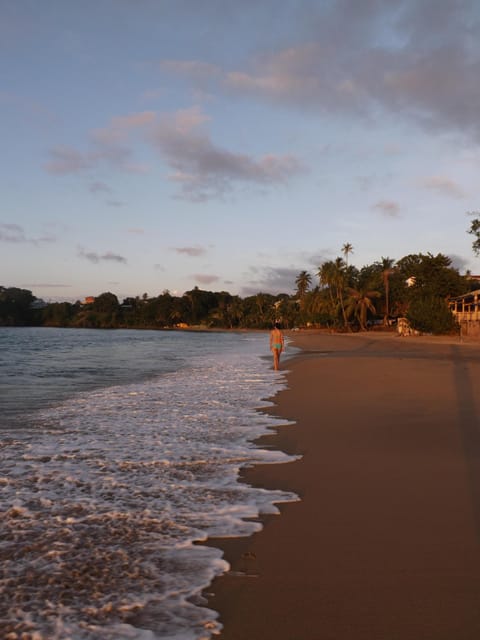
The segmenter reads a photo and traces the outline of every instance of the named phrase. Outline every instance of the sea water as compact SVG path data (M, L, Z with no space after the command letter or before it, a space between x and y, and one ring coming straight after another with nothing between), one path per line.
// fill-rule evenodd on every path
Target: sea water
M253 440L282 422L258 409L269 405L268 399L285 386L284 374L272 370L265 333L192 333L188 332L27 328L0 328L0 636L36 640L209 639L221 629L216 613L207 608L200 594L215 576L229 569L219 550L194 543L210 536L244 536L261 527L254 519L259 513L276 513L276 503L297 499L292 493L253 488L238 481L239 468L256 463L280 463L292 459L280 452L256 447Z

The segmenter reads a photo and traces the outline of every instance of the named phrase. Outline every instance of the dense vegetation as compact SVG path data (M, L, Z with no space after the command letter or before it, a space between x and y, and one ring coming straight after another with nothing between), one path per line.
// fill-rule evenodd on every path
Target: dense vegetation
M36 325L40 326L106 328L170 328L187 325L214 328L248 328L261 329L269 327L275 319L279 319L287 329L296 326L316 326L342 330L365 330L373 326L389 326L400 316L407 317L415 329L431 333L447 333L455 330L454 319L448 308L447 301L450 297L458 296L475 288L475 283L451 266L451 260L444 255L421 254L409 255L396 262L388 257L359 269L348 264L348 255L354 250L349 243L343 246L344 258L324 262L317 271L318 283L312 283L312 276L306 271L301 271L295 281L296 291L294 295L261 293L243 298L226 292L214 292L202 290L197 287L181 296L173 296L167 290L155 297L142 296L119 301L113 293L107 292L101 294L90 304L62 302L43 305L28 290L0 287L0 326Z

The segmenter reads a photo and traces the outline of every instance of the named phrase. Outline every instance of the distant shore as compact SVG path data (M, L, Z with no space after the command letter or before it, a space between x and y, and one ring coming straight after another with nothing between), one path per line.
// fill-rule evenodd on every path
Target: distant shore
M340 335L303 331L291 334L292 344L302 349L299 355L282 363L288 371L288 388L276 396L270 412L295 423L260 439L259 444L303 456L299 461L280 465L261 465L244 470L242 480L257 486L293 490L302 498L299 502L280 505L281 516L261 517L264 529L251 537L213 540L207 542L222 549L233 570L215 580L208 590L208 606L218 611L224 628L220 640L478 640L480 629L480 342L462 341L457 337L397 337L393 334L373 333Z

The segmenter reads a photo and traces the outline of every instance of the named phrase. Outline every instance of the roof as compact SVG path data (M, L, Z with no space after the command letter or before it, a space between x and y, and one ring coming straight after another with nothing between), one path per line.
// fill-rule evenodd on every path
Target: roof
M476 297L474 296L480 297L480 289L478 289L469 292L460 296L454 297L449 298L449 301L453 301L462 300L467 299L465 298Z

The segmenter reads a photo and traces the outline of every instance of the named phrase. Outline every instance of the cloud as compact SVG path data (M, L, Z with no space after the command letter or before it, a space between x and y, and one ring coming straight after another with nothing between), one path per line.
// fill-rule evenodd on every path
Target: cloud
M233 190L237 183L264 185L284 184L304 170L302 163L290 154L279 155L268 153L259 157L224 149L214 143L205 127L210 118L198 106L158 116L153 111L113 117L107 127L94 130L90 136L91 143L88 151L82 152L67 146L57 146L50 150L50 159L45 168L50 174L65 175L94 169L104 163L112 168L133 172L147 172L147 167L133 163L131 159L133 154L130 144L130 136L140 131L144 143L151 145L162 155L171 170L167 178L179 186L179 197L198 202L221 196ZM92 192L108 191L107 184L96 181L89 187Z
M133 153L130 144L130 137L139 130L141 131L152 124L156 116L153 112L141 112L122 116L113 116L106 127L93 130L90 134L90 143L88 151L82 152L67 145L53 147L49 152L50 160L46 163L45 168L50 174L63 175L81 172L96 168L102 164L132 173L144 173L149 170L146 166L137 164L131 161ZM97 190L105 183L96 182Z
M291 294L295 289L295 281L301 269L290 267L250 267L250 278L247 283L242 289L240 295L245 296L254 295L260 292L276 294L281 293Z
M198 282L205 285L211 285L211 284L220 280L219 276L207 274L192 274L191 277L195 279Z
M126 264L127 263L127 259L121 255L115 254L109 251L103 254L99 254L96 252L86 251L82 248L78 248L78 256L87 260L95 264L102 262L114 262Z
M22 287L25 287L30 289L39 288L71 288L72 285L68 284L48 283L35 283L31 284L23 284Z
M450 254L449 257L451 259L452 263L452 267L459 270L460 272L465 271L467 270L469 263L469 261L463 257L458 255L452 254Z
M0 241L8 243L18 243L27 242L24 230L20 225L14 224L4 223L6 224L0 224Z
M64 175L90 169L94 164L93 159L68 146L57 146L49 151L50 160L46 165L46 171L52 174Z
M400 208L399 204L393 201L387 200L380 200L371 207L385 216L394 218L398 217L400 212Z
M456 182L445 176L430 176L419 181L420 186L440 193L438 194L459 198L465 197L465 194L462 188Z
M181 254L187 255L191 257L195 257L204 255L208 251L204 248L199 246L193 247L178 247L173 249L176 253Z
M89 188L90 192L95 194L98 193L108 193L106 194L112 193L112 189L105 183L100 181L95 181L91 183Z
M56 237L52 235L48 235L37 237L28 237L23 227L15 223L0 223L0 242L11 243L15 244L28 243L37 246L47 243L51 243L56 241Z
M163 60L159 62L161 69L170 73L188 76L198 82L202 82L209 81L222 75L222 70L216 65L196 60Z
M297 11L296 24L302 26L295 30L290 44L281 49L266 47L266 53L253 56L242 65L225 69L199 60L165 61L161 66L162 70L186 77L198 88L205 89L214 84L225 92L291 107L332 114L356 114L374 121L381 110L415 120L422 128L454 131L473 136L480 142L480 122L478 115L480 104L480 48L475 36L480 26L480 16L475 0L457 0L453 2L406 0L400 4L375 0L337 0L329 3L306 3Z
M212 197L218 197L232 190L235 184L239 182L269 185L285 183L304 169L301 164L295 157L288 155L281 156L270 154L257 158L244 154L233 152L215 145L203 127L208 118L197 107L186 110L182 110L162 117L153 134L152 141L173 170L169 177L180 186L180 197L195 201L204 201Z

